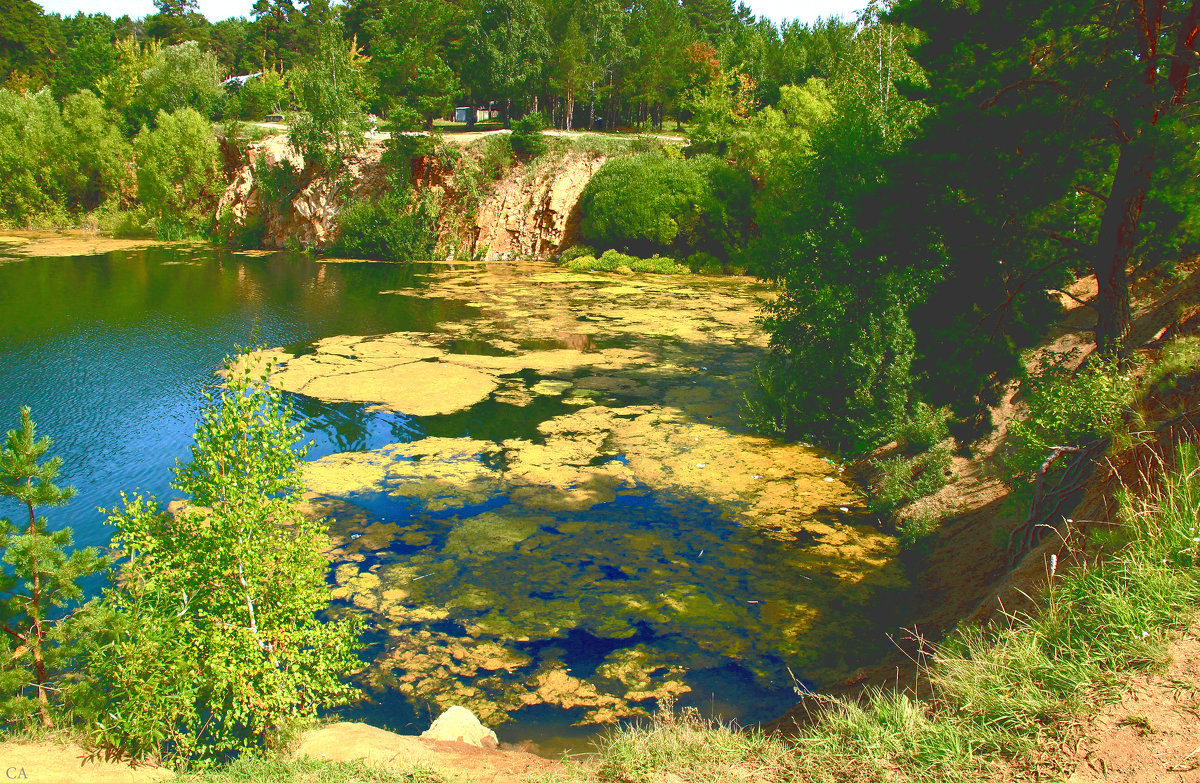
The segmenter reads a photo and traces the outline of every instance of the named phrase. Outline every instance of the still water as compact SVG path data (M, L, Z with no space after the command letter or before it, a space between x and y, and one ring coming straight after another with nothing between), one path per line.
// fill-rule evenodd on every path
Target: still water
M352 367L385 343L320 341L342 335L392 335L384 353L422 352L417 368L486 374L480 399L457 410L420 417L371 405L348 384L335 401L292 393L297 413L314 443L308 477L337 542L328 582L338 610L364 613L370 622L360 683L372 699L343 712L348 717L411 733L451 703L463 703L496 727L503 740L535 739L547 753L593 735L604 723L646 714L663 697L747 724L776 717L794 701L796 690L831 681L876 653L905 588L892 541L872 527L859 498L822 454L750 435L737 420L737 399L765 343L753 322L753 287L733 280L631 279L524 269L321 262L300 254L245 254L188 245L59 258L0 259L0 432L15 424L18 406L27 405L63 460L62 482L79 488L73 502L50 513L52 526L72 525L78 544L104 546L112 533L98 509L118 505L122 491L142 490L171 500L171 467L187 456L203 396L224 356L249 343L282 349L298 365Z

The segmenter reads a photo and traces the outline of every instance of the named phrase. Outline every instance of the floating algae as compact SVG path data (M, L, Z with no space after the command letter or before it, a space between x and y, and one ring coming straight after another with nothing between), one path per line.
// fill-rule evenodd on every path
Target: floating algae
M443 366L479 373L488 383L446 388L444 397L468 408L455 414L476 437L432 437L316 460L305 469L314 507L337 502L365 508L333 523L334 597L370 615L380 635L362 680L377 693L398 692L429 708L463 704L495 726L530 708L561 710L566 721L586 726L644 714L660 698L751 702L764 694L791 694L795 675L819 681L842 677L882 641L879 618L905 587L895 540L869 524L862 497L813 449L748 434L737 419L740 389L766 345L754 319L758 289L744 281L700 281L613 277L487 268L437 275L428 284L429 295L472 302L475 316L439 324L439 331L325 340L308 352L273 354L282 360L273 382L302 393L372 403L410 393L375 388L372 374L407 368L433 389ZM394 407L416 416L416 428L440 425L428 409ZM512 418L508 432L494 420L481 427L476 410ZM743 694L712 691L718 681L735 682Z

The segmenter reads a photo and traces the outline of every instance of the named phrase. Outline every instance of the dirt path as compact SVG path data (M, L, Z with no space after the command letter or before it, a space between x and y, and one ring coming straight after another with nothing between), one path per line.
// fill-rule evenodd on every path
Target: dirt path
M1074 770L1067 783L1192 783L1200 780L1200 625L1194 625L1185 635L1169 647L1170 661L1161 672L1136 675L1128 684L1128 690L1122 699L1101 709L1086 728L1072 760Z

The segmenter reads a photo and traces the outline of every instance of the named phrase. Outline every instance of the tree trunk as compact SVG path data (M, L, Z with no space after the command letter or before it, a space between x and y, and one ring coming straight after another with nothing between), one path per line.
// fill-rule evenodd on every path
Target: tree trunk
M503 128L511 128L511 108L512 102L511 97L505 99L503 115Z
M574 94L573 89L568 88L566 98L566 103L564 113L564 130L571 131L573 122L573 116L575 108L574 103Z
M1119 349L1131 326L1129 264L1136 241L1142 208L1150 182L1153 159L1144 135L1121 147L1113 183L1105 204L1098 235L1093 270L1098 284L1096 342L1100 351Z
M53 728L53 723L49 710L46 670L43 649L45 642L44 620L41 616L42 600L41 573L34 553L31 557L31 570L33 575L28 612L32 626L32 634L27 634L28 643L33 656L38 700L38 710L42 725L47 728ZM29 511L29 535L36 536L37 532L35 512L32 503L26 503Z

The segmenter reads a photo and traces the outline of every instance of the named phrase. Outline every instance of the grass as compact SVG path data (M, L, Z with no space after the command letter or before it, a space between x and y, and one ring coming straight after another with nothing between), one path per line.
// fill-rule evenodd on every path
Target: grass
M399 771L358 761L350 762L338 762L307 758L296 760L287 760L257 757L243 757L224 767L196 773L187 773L175 778L182 783L445 783L446 778L434 770L420 767Z

